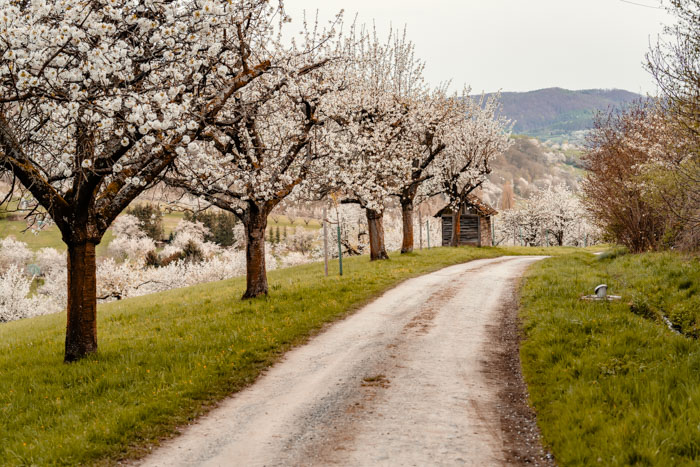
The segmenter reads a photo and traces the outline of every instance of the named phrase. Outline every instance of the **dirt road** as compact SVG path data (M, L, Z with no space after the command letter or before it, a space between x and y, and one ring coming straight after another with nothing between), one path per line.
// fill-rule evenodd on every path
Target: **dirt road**
M175 439L168 441L141 463L146 466L235 466L326 465L374 466L379 465L506 465L528 461L534 464L549 463L540 448L531 413L524 403L524 388L520 376L515 352L517 328L514 324L514 288L517 280L536 257L506 257L461 264L405 282L349 317L336 324L304 346L290 352L251 387L230 398Z

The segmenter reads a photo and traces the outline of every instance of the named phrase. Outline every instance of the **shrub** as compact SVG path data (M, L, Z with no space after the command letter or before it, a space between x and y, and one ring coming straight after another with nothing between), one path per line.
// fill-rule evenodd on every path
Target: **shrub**
M182 251L181 257L186 261L192 263L196 263L201 262L204 258L204 254L200 247L194 241L190 240L185 246Z
M6 270L13 265L22 270L33 257L33 253L30 251L25 243L18 241L13 237L7 237L0 240L0 272Z
M204 211L195 213L186 212L184 219L190 222L200 222L208 229L208 233L204 237L204 241L211 242L223 247L235 246L237 242L234 233L234 229L238 221L235 215L227 212L221 211L216 212L212 211Z
M158 205L147 203L133 206L127 213L139 218L141 227L148 237L156 241L161 241L164 236L164 231L162 217L162 213Z

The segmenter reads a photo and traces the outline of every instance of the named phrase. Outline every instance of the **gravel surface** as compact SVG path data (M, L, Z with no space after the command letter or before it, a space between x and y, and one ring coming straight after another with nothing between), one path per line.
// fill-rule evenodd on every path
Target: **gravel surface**
M537 257L504 257L460 264L403 283L344 320L337 323L305 345L290 352L253 385L225 401L196 423L184 428L182 435L167 441L139 464L146 466L226 466L333 465L373 466L478 465L549 465L553 460L541 449L533 413L528 408L517 356L518 333L515 294L516 280Z

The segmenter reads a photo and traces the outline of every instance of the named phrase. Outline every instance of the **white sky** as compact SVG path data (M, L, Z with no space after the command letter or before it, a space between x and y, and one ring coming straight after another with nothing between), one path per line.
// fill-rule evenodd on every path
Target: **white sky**
M431 85L452 79L453 90L469 83L475 93L483 91L525 91L557 86L569 89L618 88L641 93L654 93L655 87L650 75L641 67L650 41L655 41L664 23L671 24L674 20L663 10L637 6L617 0L310 0L285 0L285 8L294 20L290 29L297 29L304 10L315 16L317 10L324 21L343 8L346 22L351 22L357 13L359 22L371 24L373 19L380 31L388 30L389 23L398 28L408 27L408 36L416 45L417 54L427 63L425 75ZM633 0L638 3L659 6L659 0Z

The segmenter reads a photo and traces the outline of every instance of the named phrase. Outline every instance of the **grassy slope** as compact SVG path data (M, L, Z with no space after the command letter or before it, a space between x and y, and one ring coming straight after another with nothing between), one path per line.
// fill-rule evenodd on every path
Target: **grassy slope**
M643 296L668 308L689 303L688 290L698 291L699 262L671 254L631 255L610 259L600 259L581 253L576 255L545 260L534 265L522 290L524 327L526 338L521 349L524 374L545 440L561 465L696 465L700 459L700 342L673 333L661 323L631 313L629 303ZM610 293L622 294L623 300L612 303L592 303L579 300L579 295L590 292L598 283L608 283ZM692 283L679 292L677 284ZM657 299L667 291L669 299ZM686 278L678 278L679 270Z
M99 306L99 353L95 357L70 365L61 364L65 314L59 314L0 325L0 464L73 464L103 461L137 453L140 447L172 432L177 425L192 419L210 404L251 383L263 369L278 359L282 352L303 342L324 324L339 318L402 280L452 264L510 253L541 253L542 249L440 248L404 256L394 255L391 261L370 264L366 256L344 260L345 276L324 277L322 263L270 272L271 296L266 299L239 301L244 289L244 278L238 278ZM548 254L567 252L571 249L547 249Z
M45 247L50 247L64 252L66 247L62 240L58 228L54 225L36 234L26 230L27 226L23 220L10 220L0 217L0 238L13 236L18 240L27 243L29 249L35 251ZM298 227L308 230L317 230L322 227L319 221L313 220L307 225L299 218L293 226L285 216L276 216L280 222L276 223L270 217L268 226L271 230L279 226L280 230L286 227L288 236L293 234ZM180 212L173 212L163 214L164 233L166 237L173 231L184 215ZM97 247L97 256L107 256L107 248L113 237L112 229L108 229L102 241Z
M66 246L62 240L59 229L54 225L34 235L31 231L25 231L26 227L25 221L16 221L0 220L0 238L4 238L10 236L14 236L16 240L26 243L28 248L33 251L37 251L42 248L49 247L62 251L66 251ZM101 243L97 247L97 256L103 256L107 254L107 248L113 237L111 229L105 233Z

